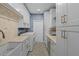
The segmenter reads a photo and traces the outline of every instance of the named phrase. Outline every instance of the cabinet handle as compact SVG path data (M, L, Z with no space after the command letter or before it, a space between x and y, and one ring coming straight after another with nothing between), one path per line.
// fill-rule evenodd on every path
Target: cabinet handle
M61 37L64 38L64 30L62 30L61 33Z
M65 39L69 38L66 36L68 36L67 31L63 30L61 32L61 37Z
M66 16L68 15L63 15L65 16L61 16L61 23L64 23L62 24L67 23L66 21Z

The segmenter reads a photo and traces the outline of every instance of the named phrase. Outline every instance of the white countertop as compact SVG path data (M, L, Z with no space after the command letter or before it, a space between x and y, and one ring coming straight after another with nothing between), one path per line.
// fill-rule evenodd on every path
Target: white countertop
M51 40L53 40L56 44L56 36L53 36L49 34L47 34L47 37Z
M28 35L26 36L31 35L35 35L35 32L27 32L20 35L23 36Z
M1 46L10 42L23 42L23 41L28 39L32 36L34 36L32 35L36 33L32 32L31 31L30 35L27 35L17 36L11 39L2 39L0 42L0 46Z

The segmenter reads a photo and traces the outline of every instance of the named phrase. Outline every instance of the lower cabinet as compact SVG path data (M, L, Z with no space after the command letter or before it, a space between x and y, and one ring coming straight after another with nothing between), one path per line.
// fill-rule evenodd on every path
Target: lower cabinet
M33 49L34 41L34 37L31 37L29 43L29 51L32 51Z
M68 39L68 55L71 56L79 56L79 32L69 32Z
M67 28L64 30L57 31L57 39L56 44L55 55L58 56L79 56L79 45L78 47L79 43L79 30L78 32L79 27L72 27L71 30L69 26L68 28ZM74 30L75 28L76 30ZM76 28L77 28L78 29L76 29ZM67 29L67 30L66 31L66 29Z
M29 39L28 39L24 41L23 46L23 54L21 55L26 56L27 55L29 50L28 45L29 47Z
M55 42L52 39L54 39L54 38L51 39L51 38L48 37L48 47L47 48L48 48L48 54L49 54L49 56L54 56L55 55L55 47L56 47L56 42ZM56 39L55 39L56 40Z
M56 44L55 42L51 41L50 50L50 56L55 56L55 52Z
M34 42L34 38L35 37L31 36L30 37L26 39L22 42L9 42L5 44L1 45L0 46L0 56L26 56L30 50L31 52L33 47Z
M8 52L6 56L21 56L22 54L22 43L19 44L19 45L10 51Z
M56 36L57 38L56 42L55 55L58 56L66 56L67 54L67 36L65 35L69 35L67 34L69 33L63 30L60 30L56 32Z
M1 45L0 48L0 56L3 56L7 50L7 46L9 45L5 44L3 45Z

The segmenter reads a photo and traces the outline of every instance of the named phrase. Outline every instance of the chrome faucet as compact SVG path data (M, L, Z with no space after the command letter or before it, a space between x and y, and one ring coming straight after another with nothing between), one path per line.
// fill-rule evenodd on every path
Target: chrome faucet
M5 38L5 36L3 31L1 29L0 32L2 33L3 37L4 40Z

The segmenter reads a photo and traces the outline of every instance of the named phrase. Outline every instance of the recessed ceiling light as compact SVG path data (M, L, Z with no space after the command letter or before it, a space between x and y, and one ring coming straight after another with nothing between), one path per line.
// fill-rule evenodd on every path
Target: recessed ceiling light
M37 11L40 11L40 9L37 9Z

